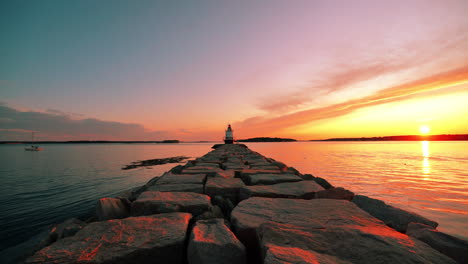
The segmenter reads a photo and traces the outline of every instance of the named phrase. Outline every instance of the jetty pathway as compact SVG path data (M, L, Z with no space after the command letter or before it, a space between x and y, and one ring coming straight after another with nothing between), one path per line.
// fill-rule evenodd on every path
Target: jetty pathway
M387 205L382 201L354 194L346 189L332 187L326 180L307 174L303 174L291 167L252 151L242 144L221 144L213 146L214 150L199 158L175 167L161 176L155 177L142 187L113 198L102 198L97 202L95 219L87 222L71 219L54 227L38 246L39 250L27 259L25 263L175 263L227 263L265 263L269 264L292 263L370 263L467 263L467 242L436 231L437 223L416 214Z

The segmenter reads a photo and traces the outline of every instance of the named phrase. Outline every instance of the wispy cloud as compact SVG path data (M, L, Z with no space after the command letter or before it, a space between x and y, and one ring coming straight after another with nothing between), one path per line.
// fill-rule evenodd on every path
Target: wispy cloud
M352 91L363 82L379 80L390 75L400 74L398 80L412 72L408 80L415 80L424 76L429 72L440 72L458 67L463 67L468 59L468 54L460 51L468 50L468 32L458 29L454 29L426 39L411 41L400 46L389 49L377 47L370 47L359 54L338 53L332 61L331 66L325 66L318 72L312 72L307 85L294 89L284 88L292 91L260 97L256 106L268 114L275 114L296 111L308 106L312 103L320 103L335 93L347 90Z
M459 84L468 83L468 66L427 77L419 80L388 88L378 91L371 95L324 107L309 109L266 119L259 117L254 117L235 124L237 127L241 128L247 133L259 133L267 131L272 132L280 130L284 128L299 125L318 120L337 117L345 115L362 108L404 100L416 97L423 97L432 95L436 92L443 92L450 89L450 86Z

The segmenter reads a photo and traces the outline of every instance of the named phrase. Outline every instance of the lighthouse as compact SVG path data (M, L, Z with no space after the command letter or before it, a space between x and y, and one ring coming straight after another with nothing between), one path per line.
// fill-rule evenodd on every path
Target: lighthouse
M232 144L234 143L233 132L230 124L229 124L227 129L226 132L224 140L225 144Z

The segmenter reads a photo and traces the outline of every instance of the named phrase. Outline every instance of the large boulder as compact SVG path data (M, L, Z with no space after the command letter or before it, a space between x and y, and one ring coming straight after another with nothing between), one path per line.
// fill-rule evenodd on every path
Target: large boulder
M37 263L46 264L58 263L79 264L85 263L94 264L105 264L156 263L184 263L184 243L189 222L191 215L187 213L172 213L139 217L131 217L123 219L91 223L85 227L74 236L60 240L53 244L37 252L31 257L26 260L27 264Z
M318 259L323 257L332 261L338 259L338 263L437 263L455 263L450 259L420 241L411 238L388 227L383 223L362 210L352 203L345 200L325 199L303 200L298 199L266 198L253 197L240 203L233 211L231 215L231 221L237 236L251 254L258 252L267 252L275 247L299 248L313 254L319 253ZM266 255L262 255L257 261L265 260ZM291 263L303 263L299 260Z
M250 174L252 175L247 175L241 178L248 185L268 185L286 182L294 182L303 181L301 180L303 179L296 175L292 174Z
M319 185L313 181L303 181L299 182L289 182L281 183L270 185L264 185L246 186L240 189L240 199L244 200L254 196L259 197L282 198L300 198L304 196L309 196L314 197L315 193L324 189Z
M336 187L338 188L332 188L320 191L315 194L315 198L320 199L341 199L351 201L354 197L354 193L348 190L341 187Z
M412 222L417 223L428 225L434 228L438 227L438 223L434 221L428 219L415 213L407 211L388 205L384 202L380 200L361 195L355 195L352 201L354 203L359 207L373 216L383 221L384 223L398 231L405 233L407 228L408 224Z
M156 185L148 187L147 191L171 192L190 192L202 194L204 193L203 188L203 184L156 184Z
M124 218L129 216L129 211L127 206L123 203L121 199L113 198L103 198L99 199L96 205L96 216L99 222L100 221L112 219L117 219Z
M325 179L320 177L319 177L315 177L312 179L324 188L325 189L329 189L334 187Z
M468 263L468 241L460 239L438 231L430 226L418 223L410 223L407 228L406 234L417 239L424 242L435 249L457 261L460 263Z
M179 212L187 212L197 216L209 210L211 206L210 197L206 195L196 193L184 192L157 192L149 191L141 194L137 200L131 204L131 214L135 216L144 215L148 215L160 213Z
M213 197L217 195L222 196L231 200L234 204L237 204L239 197L239 189L246 185L238 178L229 178L215 177L213 178L209 178L206 183L205 188L205 193L210 196Z
M204 184L206 178L206 174L174 174L169 172L164 174L160 178L156 183L157 185L168 184Z
M191 233L188 248L188 263L191 264L238 264L246 263L246 253L245 248L242 244L225 224L223 219L214 219L210 220L205 220L197 221Z

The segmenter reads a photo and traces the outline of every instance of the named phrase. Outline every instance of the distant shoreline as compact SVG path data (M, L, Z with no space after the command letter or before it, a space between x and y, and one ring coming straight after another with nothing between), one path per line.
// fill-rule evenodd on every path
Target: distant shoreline
M443 134L441 135L409 135L395 136L373 137L345 138L336 138L313 140L300 140L285 138L270 138L266 137L246 139L237 140L236 142L256 142L260 143L265 142L265 143L272 142L312 142L335 141L468 141L468 134ZM151 141L117 141L95 140L81 140L77 141L36 141L33 143L30 141L0 141L0 144L110 144L114 143L127 144L167 144L190 143L219 143L219 141L185 141L173 140Z
M79 141L37 141L33 142L29 141L0 141L0 144L96 144L117 143L133 144L138 143L145 143L166 144L173 144L182 143L178 140L174 140L152 141L116 141L94 140L81 140Z
M395 136L373 137L347 138L334 138L319 140L308 140L311 141L464 141L468 140L468 134L452 134L454 135L446 134L440 135L409 135Z

